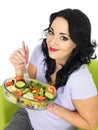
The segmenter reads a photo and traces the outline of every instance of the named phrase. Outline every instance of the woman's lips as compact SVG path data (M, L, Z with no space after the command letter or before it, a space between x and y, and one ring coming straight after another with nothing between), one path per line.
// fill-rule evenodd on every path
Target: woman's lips
M51 47L49 47L49 49L51 52L55 52L59 50Z

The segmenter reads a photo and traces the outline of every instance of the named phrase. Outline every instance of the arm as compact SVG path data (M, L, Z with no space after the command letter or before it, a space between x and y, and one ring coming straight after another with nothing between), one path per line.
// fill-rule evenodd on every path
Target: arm
M34 66L30 63L29 62L28 69L29 77L33 79L37 78L36 77L36 72L37 70L35 66Z
M73 104L75 105L77 111L71 111L64 108L55 104L53 104L53 107L49 109L48 110L53 113L60 117L61 118L67 121L75 126L79 128L81 128L85 130L95 130L96 126L98 122L98 95L95 96L91 98L80 100L73 100Z

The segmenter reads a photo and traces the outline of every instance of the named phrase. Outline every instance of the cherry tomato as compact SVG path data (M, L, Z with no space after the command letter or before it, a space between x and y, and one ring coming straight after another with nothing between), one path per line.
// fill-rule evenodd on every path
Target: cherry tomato
M36 87L33 87L31 88L30 89L31 92L35 90L38 91L40 89Z
M6 87L8 87L14 84L13 83L12 81L7 81L5 84Z
M18 96L22 96L22 92L20 90L16 89L14 92L14 94L16 94Z
M25 79L23 77L17 76L15 77L16 81L23 81Z
M49 86L48 88L51 93L55 95L56 95L56 88L53 86Z
M47 98L45 96L41 96L35 95L34 98L35 99L39 101L43 101Z

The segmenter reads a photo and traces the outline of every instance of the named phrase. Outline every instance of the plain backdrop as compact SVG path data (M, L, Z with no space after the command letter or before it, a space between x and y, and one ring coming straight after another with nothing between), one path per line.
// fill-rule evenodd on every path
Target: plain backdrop
M98 26L98 18L97 14L98 10L97 4L97 0L0 0L0 56L0 84L2 84L5 79L11 77L12 77L16 74L14 72L14 68L12 65L9 60L9 57L14 50L21 47L21 43L24 39L25 42L28 46L30 50L30 54L31 54L35 46L39 43L39 39L40 39L42 35L42 31L46 28L47 28L49 21L49 17L52 12L58 11L62 9L69 8L75 8L79 9L85 13L89 18L91 22L92 26L92 38L96 40L98 43L98 35L97 37L98 31L97 32ZM96 52L98 56L98 47L96 51Z

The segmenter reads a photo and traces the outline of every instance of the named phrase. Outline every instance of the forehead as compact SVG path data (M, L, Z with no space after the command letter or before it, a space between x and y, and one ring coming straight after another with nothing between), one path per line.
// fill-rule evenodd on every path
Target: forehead
M70 32L68 31L69 29L68 21L65 19L61 17L56 17L52 23L51 26L54 30L54 31L59 30L61 33L61 31L66 33Z

